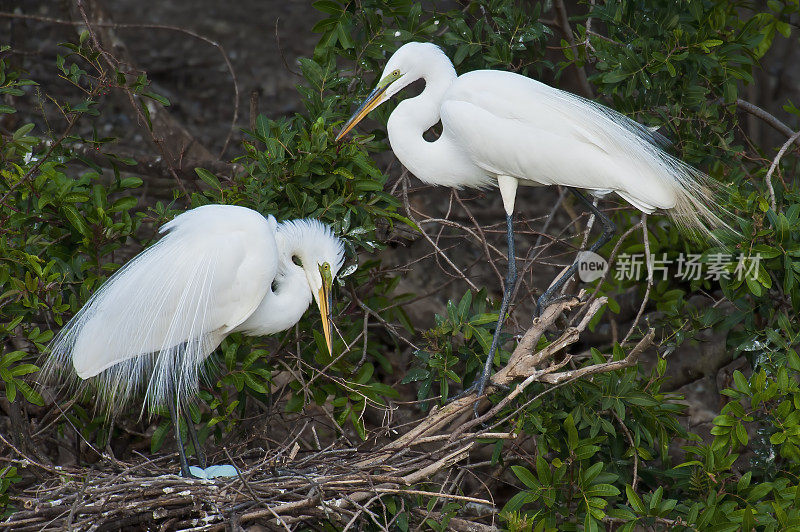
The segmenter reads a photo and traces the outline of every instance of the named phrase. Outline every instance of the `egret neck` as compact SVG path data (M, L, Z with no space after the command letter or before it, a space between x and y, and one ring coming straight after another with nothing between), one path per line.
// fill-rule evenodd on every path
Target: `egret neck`
M293 262L292 257L298 257L302 263L314 261L308 255L304 246L309 241L308 234L303 231L286 231L284 226L280 226L276 235L276 242L279 254L282 258L280 269L266 295L254 312L234 330L256 336L272 334L288 329L300 320L312 301L313 295L304 268Z
M431 58L424 66L418 78L424 79L425 87L420 95L401 101L388 120L387 129L392 150L405 167L418 178L424 182L447 186L460 186L465 178L474 178L476 173L484 174L468 160L461 148L448 136L446 130L437 140L430 142L424 139L423 133L440 121L440 106L445 94L457 77L451 62L442 52Z
M275 280L275 290L270 289L255 311L244 322L234 329L234 331L256 336L272 334L288 329L298 322L308 308L312 300L312 294L309 288L303 269L294 265L283 272L279 273Z

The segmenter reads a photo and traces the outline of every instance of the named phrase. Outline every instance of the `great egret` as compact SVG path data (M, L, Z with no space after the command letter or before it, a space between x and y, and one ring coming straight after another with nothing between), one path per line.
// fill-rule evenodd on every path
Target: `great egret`
M151 406L167 404L173 417L183 476L190 475L180 433L180 416L188 401L197 394L203 363L229 333L238 332L254 336L266 335L285 330L298 322L314 298L319 308L327 347L332 352L330 312L332 281L343 263L343 244L326 225L310 218L277 223L273 216L265 217L251 209L228 205L206 205L183 213L161 227L162 238L114 273L55 337L44 370L45 379L67 370L81 379L94 379L99 405L110 412L118 410L138 391L145 390L145 401ZM189 415L186 422L202 467L204 462Z
M423 78L426 86L420 95L400 102L389 118L387 127L390 144L399 161L423 182L457 188L499 186L506 214L508 247L508 267L500 316L483 373L473 388L480 396L484 391L516 277L512 215L518 185L561 185L569 187L605 224L603 236L589 249L594 252L612 237L615 225L574 188L585 189L600 197L613 191L646 214L664 208L684 229L707 237L713 228L727 225L711 209L714 183L704 174L661 150L667 139L608 107L514 73L482 69L457 76L451 61L438 46L428 43L410 42L399 48L389 60L377 85L337 135L339 140L371 111L412 82ZM538 311L575 271L576 263L538 300ZM441 119L443 133L431 143L422 134Z

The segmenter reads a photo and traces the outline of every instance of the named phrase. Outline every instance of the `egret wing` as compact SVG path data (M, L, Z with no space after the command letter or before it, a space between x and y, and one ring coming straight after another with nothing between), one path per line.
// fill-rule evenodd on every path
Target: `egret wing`
M648 213L655 208L674 209L679 221L705 233L700 217L711 226L725 225L709 208L712 187L717 188L707 176L663 151L659 146L668 143L661 135L607 107L525 77L498 71L475 71L460 76L446 94L441 110L443 128L458 141L467 144L474 162L490 173L510 175L519 179L544 184L558 184L594 190L613 190L640 209Z

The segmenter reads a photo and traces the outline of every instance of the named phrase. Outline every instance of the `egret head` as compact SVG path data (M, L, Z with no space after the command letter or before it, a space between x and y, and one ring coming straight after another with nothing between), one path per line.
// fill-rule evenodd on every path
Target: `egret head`
M324 336L330 353L332 353L332 284L343 263L344 257L344 249L342 241L334 235L330 227L320 221L312 219L300 219L281 223L278 228L278 233L283 239L285 253L289 255L285 263L290 267L298 267L302 268L306 281L321 314Z
M391 57L385 67L378 83L362 104L345 124L336 138L337 142L370 112L379 106L405 87L423 76L425 68L431 58L443 58L450 63L442 50L437 46L431 43L410 42L399 48Z

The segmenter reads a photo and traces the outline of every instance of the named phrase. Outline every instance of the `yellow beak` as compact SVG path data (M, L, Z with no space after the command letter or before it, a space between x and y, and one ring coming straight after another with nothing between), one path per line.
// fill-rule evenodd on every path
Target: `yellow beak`
M330 315L330 311L332 306L331 284L324 282L319 291L318 305L320 310L322 321L323 331L325 339L330 355L332 355L332 320Z
M362 120L366 115L385 101L384 93L391 84L382 82L371 92L362 104L345 124L337 136L335 141L338 141Z

